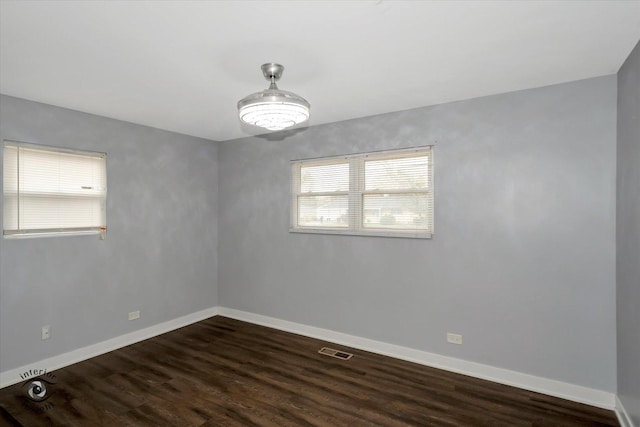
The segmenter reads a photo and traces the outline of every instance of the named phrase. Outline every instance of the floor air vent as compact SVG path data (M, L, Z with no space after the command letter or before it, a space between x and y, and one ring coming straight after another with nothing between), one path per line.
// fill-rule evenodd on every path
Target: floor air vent
M353 357L353 354L348 353L325 347L324 347L317 351L321 354L341 359L346 360L348 360Z

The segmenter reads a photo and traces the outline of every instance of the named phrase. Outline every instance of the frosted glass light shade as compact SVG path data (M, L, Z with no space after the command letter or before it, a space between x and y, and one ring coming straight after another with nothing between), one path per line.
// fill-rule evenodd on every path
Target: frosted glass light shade
M257 102L245 106L240 109L239 114L241 120L248 124L268 129L274 131L281 130L307 121L309 117L309 109L303 105L296 104L285 102Z

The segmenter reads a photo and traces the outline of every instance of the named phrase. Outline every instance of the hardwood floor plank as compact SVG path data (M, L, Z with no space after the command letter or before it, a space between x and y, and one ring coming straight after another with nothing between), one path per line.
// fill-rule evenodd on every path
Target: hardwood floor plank
M197 427L282 426L511 426L618 426L613 412L441 370L218 316L56 371L47 405L29 400L21 383L0 391L0 426L193 426ZM332 347L355 355L348 362L317 353L321 347Z

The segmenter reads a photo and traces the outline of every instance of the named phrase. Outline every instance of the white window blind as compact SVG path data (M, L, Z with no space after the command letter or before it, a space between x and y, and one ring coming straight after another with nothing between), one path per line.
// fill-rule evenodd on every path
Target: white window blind
M106 229L106 155L102 153L66 150L29 144L5 141L3 167L3 225L5 237L11 237L60 234L104 233Z
M347 220L349 199L349 185L350 179L348 162L339 161L328 163L324 162L301 165L299 170L300 176L298 198L298 225L305 227L332 228L345 228L349 225Z
M433 234L433 155L432 146L419 148L296 161L292 161L292 181L291 232L305 232L427 238Z

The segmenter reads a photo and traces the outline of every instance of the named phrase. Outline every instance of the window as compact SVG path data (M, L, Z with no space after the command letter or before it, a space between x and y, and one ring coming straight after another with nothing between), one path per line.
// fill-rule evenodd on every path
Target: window
M432 146L419 148L296 161L292 161L292 185L291 232L298 232L428 238L433 234L433 159Z
M106 227L105 203L106 199L106 154L62 149L8 141L4 142L3 180L3 233L5 237L18 237L69 234L104 234Z

